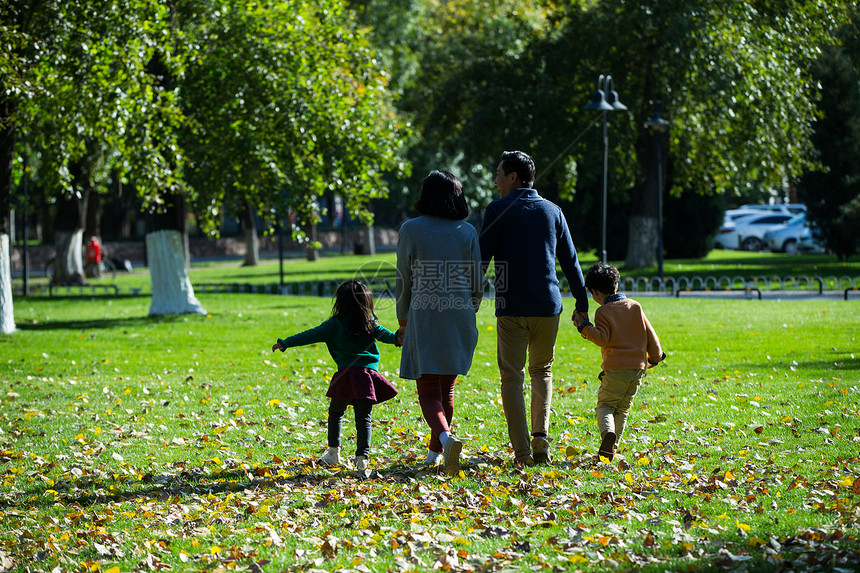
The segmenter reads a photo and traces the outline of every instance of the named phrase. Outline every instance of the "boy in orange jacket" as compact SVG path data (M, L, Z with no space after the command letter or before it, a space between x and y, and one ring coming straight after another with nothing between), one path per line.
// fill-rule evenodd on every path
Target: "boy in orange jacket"
M599 307L594 314L594 324L579 315L574 315L574 322L582 337L601 347L602 369L596 409L597 421L601 436L598 460L611 461L622 435L631 404L648 369L653 367L666 358L654 329L645 315L639 303L618 292L620 276L616 267L598 262L588 270L585 280L585 286Z

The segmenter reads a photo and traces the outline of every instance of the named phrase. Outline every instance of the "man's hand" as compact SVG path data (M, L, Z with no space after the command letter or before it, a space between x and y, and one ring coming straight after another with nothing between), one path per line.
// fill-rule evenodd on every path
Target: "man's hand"
M588 317L587 313L583 313L575 310L572 316L572 320L575 326L578 327L584 323L588 321Z
M280 341L274 344L272 348L272 352L279 350L284 351L285 349L281 343L280 344Z

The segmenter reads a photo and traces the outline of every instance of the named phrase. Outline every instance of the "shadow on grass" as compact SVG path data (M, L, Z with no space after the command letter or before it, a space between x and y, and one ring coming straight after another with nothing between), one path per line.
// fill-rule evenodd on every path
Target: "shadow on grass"
M162 500L185 495L203 495L242 492L250 488L282 490L289 485L318 487L330 484L332 480L363 481L369 480L410 481L433 475L443 475L442 466L431 468L417 464L393 463L389 466L357 471L345 466L330 468L311 460L256 468L252 470L229 469L211 473L199 468L189 468L175 474L156 475L149 473L143 475L140 480L128 481L121 479L90 479L87 475L72 482L59 481L51 485L41 484L20 494L21 502L0 501L0 510L16 509L47 508L59 503L84 507L107 503L119 503L147 498ZM117 491L117 487L124 487L123 491Z
M737 370L742 371L746 370L763 371L774 368L792 369L803 372L818 372L825 370L837 372L856 371L860 370L860 360L853 358L844 351L833 350L820 353L820 359L795 360L791 362L778 361L751 363L737 363L728 367L727 370Z
M41 322L29 323L23 322L16 325L19 330L32 331L65 330L93 330L117 328L130 328L141 326L165 323L184 322L186 318L196 316L204 319L202 315L187 314L181 315L145 316L99 319L75 320L52 320Z

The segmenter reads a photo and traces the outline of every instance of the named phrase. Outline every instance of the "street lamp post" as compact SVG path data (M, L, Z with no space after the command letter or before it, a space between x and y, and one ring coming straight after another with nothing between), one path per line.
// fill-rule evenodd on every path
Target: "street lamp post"
M608 144L607 111L626 110L626 106L619 101L618 95L612 88L612 76L601 74L598 79L598 89L593 93L591 102L584 107L588 110L602 110L603 136L603 169L602 192L601 221L601 249L599 258L602 262L607 263L606 235L607 217L607 190L608 168Z
M662 103L658 100L655 105L655 109L650 119L645 122L645 126L653 130L656 140L658 213L658 243L657 250L658 276L662 280L664 276L663 267L663 194L662 167L662 134L668 130L670 122L663 117L662 112Z

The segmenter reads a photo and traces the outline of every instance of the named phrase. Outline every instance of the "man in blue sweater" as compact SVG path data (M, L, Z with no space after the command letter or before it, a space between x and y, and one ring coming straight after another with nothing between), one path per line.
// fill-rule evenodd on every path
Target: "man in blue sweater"
M588 301L581 269L566 221L560 207L541 197L531 187L536 176L532 157L520 151L507 151L502 154L494 182L501 196L487 207L480 233L480 244L484 269L494 260L497 328L497 357L501 380L501 397L516 462L525 465L550 462L548 433L552 391L552 367L560 314L563 309L556 267L557 258L576 301L574 314L587 319ZM524 397L525 364L527 355L531 389L531 441L528 430Z

